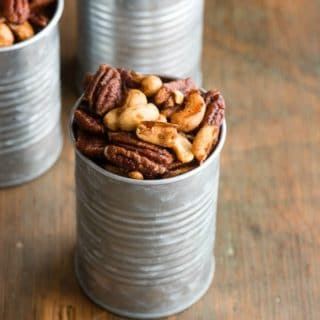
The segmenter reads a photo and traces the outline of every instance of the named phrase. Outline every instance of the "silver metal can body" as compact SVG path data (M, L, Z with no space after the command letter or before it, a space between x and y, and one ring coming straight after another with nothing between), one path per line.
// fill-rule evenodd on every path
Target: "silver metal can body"
M0 181L0 187L11 186L31 180L40 175L53 165L61 152L62 144L62 137L60 125L60 110L61 106L60 91L60 56L58 23L63 10L63 1L59 0L55 14L50 23L46 28L29 40L22 42L11 47L0 49Z
M220 154L226 135L226 125L224 121L219 144L214 152L203 165L183 175L168 179L139 181L119 176L103 170L76 150L75 177L76 181L77 232L76 271L78 279L85 293L95 302L106 309L123 316L145 319L151 319L174 314L187 308L201 298L210 285L214 271L214 260L213 253L216 223L216 210L218 191Z
M172 1L166 0L162 1L154 0L123 0L119 1L109 0L100 0L94 1L78 0L78 19L79 23L78 42L78 60L80 75L80 82L85 71L95 71L100 63L108 63L114 66L123 67L144 73L160 74L167 76L184 77L191 76L200 86L201 78L201 65L204 0L180 0Z

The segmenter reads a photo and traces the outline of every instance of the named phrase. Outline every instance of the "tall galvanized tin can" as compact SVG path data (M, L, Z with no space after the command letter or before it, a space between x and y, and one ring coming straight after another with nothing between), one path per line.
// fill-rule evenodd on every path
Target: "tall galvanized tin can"
M213 253L216 223L216 210L218 191L220 153L226 137L226 124L224 121L219 144L215 151L203 165L183 175L168 179L139 181L115 175L102 169L75 149L75 166L77 221L76 273L83 290L97 304L117 314L133 318L150 319L169 315L182 311L200 299L208 289L214 274L214 258Z
M201 67L203 16L203 10L204 0L121 0L117 1L111 0L98 0L92 1L78 0L78 18L79 24L78 43L79 84L86 70L95 71L101 63L108 63L114 66L123 67L145 73L160 74L169 76L182 77L191 76L200 86L201 78Z
M61 106L60 95L60 56L58 23L63 10L63 0L58 0L56 11L53 18L46 28L29 40L16 44L11 47L0 48L0 174L0 187L16 185L33 179L40 175L53 165L61 152L62 144L62 137L60 125L60 110Z

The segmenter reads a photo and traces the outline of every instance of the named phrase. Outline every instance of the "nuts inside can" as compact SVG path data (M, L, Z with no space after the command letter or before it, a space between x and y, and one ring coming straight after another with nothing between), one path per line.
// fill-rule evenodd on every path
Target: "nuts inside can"
M210 90L206 92L200 90L190 78L167 81L155 75L145 75L103 64L99 68L95 74L87 76L85 83L85 91L81 102L74 114L74 134L76 141L76 146L80 152L105 169L135 179L155 179L168 178L185 173L201 165L208 157L215 148L219 140L220 128L224 118L225 110L225 103L223 97L218 90Z
M47 26L54 13L57 2L56 0L1 0L0 7L0 48L10 46L18 42L24 41L34 36L38 32Z

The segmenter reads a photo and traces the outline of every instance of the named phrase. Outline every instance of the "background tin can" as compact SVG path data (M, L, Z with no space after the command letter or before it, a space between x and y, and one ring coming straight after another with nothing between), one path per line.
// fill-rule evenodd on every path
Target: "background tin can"
M150 319L169 315L182 311L200 299L210 285L214 271L214 258L213 253L216 223L216 211L219 176L219 160L226 134L226 123L223 122L219 144L214 152L203 165L185 174L168 179L138 181L110 173L98 166L75 149L75 163L77 227L76 272L80 285L88 296L99 305L115 313L128 317ZM73 133L71 134L74 143Z
M0 175L0 187L11 186L31 180L45 172L57 160L62 148L62 137L60 125L60 110L61 106L60 93L60 50L58 25L63 9L63 0L58 0L55 14L47 27L29 40L16 44L10 47L0 48Z
M123 67L144 73L160 74L168 76L183 77L191 76L200 86L201 78L201 65L204 0L178 0L174 1L164 0L160 1L156 0L98 0L92 1L78 0L78 57L79 83L81 83L85 71L95 71L101 63L107 63L119 67Z

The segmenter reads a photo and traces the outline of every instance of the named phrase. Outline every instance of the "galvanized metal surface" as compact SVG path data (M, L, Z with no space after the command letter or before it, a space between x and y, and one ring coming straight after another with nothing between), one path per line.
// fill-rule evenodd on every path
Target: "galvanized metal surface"
M61 106L60 93L60 51L58 25L63 9L63 0L59 0L55 15L47 27L31 39L7 48L0 48L0 174L0 187L10 186L31 180L45 172L57 159L62 148L62 135L60 125L60 110Z
M106 0L89 1L78 0L78 18L79 22L78 47L79 83L81 83L84 73L88 71L95 71L101 63L108 63L115 66L123 67L146 73L160 74L169 76L182 77L191 76L200 86L201 82L201 62L204 0L179 0L175 1L141 0L124 0L120 1Z
M214 245L219 174L219 159L226 135L226 125L224 121L219 145L207 161L200 167L180 176L168 179L139 181L119 176L103 170L76 150L76 166L75 170L76 184L77 230L76 271L79 282L86 293L94 302L107 309L124 316L145 319L156 318L173 314L185 309L198 300L207 290L212 280L214 269L213 249Z

